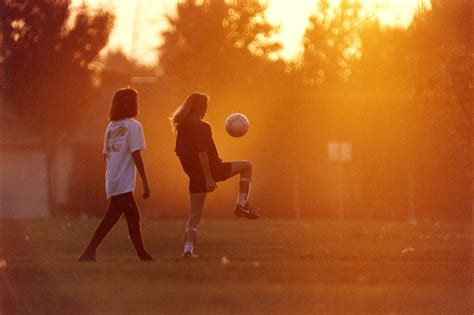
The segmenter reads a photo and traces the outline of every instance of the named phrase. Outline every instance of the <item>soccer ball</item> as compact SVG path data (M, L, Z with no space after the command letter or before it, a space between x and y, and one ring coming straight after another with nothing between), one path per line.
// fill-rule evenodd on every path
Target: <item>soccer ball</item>
M240 113L234 113L229 116L226 120L225 125L226 130L228 134L234 137L240 137L246 134L249 128L249 121L246 116Z

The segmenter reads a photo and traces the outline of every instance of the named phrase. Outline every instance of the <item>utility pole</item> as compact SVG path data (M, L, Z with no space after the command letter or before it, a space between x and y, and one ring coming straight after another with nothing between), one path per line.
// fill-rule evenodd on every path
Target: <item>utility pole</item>
M149 37L142 36L152 33L155 33L156 38L159 39L159 29L163 28L160 24L168 23L166 17L161 14L156 14L159 5L166 9L166 1L146 0L136 0L135 11L131 44L131 48L129 56L141 61L143 57L157 52L157 47L153 46L150 46L150 41Z
M352 160L352 143L345 141L330 141L328 144L328 154L329 160L335 163L336 168L335 172L337 191L337 207L338 215L339 219L344 219L345 201L346 197L345 190L346 182L345 165Z

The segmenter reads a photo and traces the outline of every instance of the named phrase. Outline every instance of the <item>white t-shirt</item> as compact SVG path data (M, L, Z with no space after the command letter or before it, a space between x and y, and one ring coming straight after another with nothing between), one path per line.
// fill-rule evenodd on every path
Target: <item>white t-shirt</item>
M136 174L135 165L132 156L132 152L145 149L146 148L142 126L137 120L126 118L126 119L110 122L106 129L104 143L103 153L107 155L106 170L106 192L108 199L112 196L134 191Z

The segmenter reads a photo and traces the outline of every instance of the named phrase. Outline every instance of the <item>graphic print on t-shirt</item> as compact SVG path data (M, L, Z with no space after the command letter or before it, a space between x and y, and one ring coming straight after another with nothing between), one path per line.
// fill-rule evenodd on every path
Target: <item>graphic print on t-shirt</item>
M106 153L108 154L111 152L119 152L123 145L124 140L125 141L124 137L128 130L129 129L123 125L125 124L120 124L117 128L109 130L106 137Z
M134 191L135 185L136 172L132 154L137 151L142 150L146 148L142 127L140 123L133 119L128 118L118 121L110 121L104 134L103 152L106 159L106 192L108 197Z

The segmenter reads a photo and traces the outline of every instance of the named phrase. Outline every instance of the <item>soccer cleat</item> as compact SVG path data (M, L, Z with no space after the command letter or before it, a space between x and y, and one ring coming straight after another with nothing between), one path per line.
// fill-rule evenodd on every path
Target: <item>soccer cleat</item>
M83 253L79 256L78 261L83 262L96 262L96 258L95 255L88 255Z
M234 212L235 215L241 217L245 217L249 219L257 219L259 218L259 214L257 213L256 208L251 207L249 204L250 203L247 203L243 206L239 204L236 205Z

